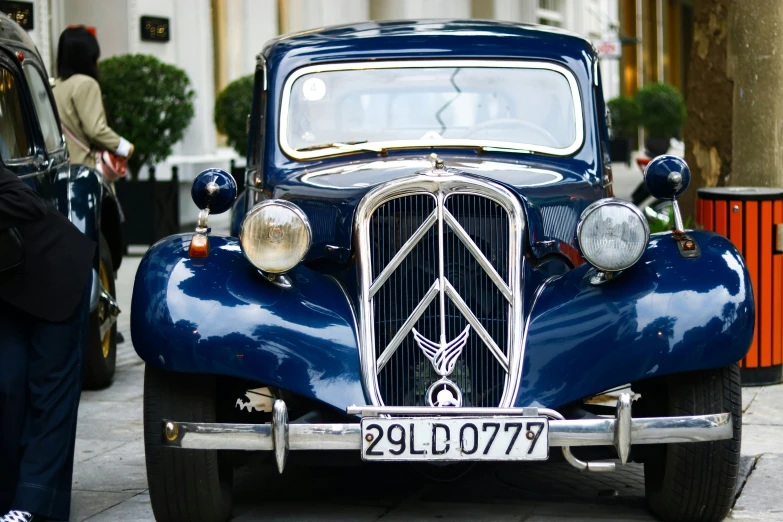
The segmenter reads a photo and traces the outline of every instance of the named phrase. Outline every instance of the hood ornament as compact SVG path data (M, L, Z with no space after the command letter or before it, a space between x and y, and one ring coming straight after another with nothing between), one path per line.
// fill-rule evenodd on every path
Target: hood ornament
M433 169L438 170L445 170L445 166L443 160L439 158L439 156L435 153L431 153L430 156L430 161L431 159L433 165Z
M431 362L436 373L442 378L431 385L427 392L428 403L432 406L461 406L462 400L462 394L458 386L447 377L454 371L458 359L467 343L470 331L470 325L466 325L465 329L455 338L447 343L445 333L441 333L441 338L439 343L428 340L414 328L412 330L415 342L423 352L426 358Z

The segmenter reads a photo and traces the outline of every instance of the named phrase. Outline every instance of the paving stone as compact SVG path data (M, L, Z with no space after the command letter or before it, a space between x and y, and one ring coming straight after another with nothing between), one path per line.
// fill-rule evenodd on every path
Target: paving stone
M571 520L576 519L596 521L610 520L615 521L653 521L658 520L646 508L641 498L635 505L618 505L568 502L540 502L533 511L530 518L524 520L556 520L560 517Z
M742 408L743 414L756 398L759 393L763 390L763 387L742 387Z
M115 522L119 521L126 522L149 522L154 520L154 518L148 494L144 493L140 493L121 503L85 520L89 522Z
M730 518L734 520L775 521L783 521L783 503L781 503L781 492L783 492L783 455L775 454L765 454L759 458L742 491L741 495L737 501L731 514Z
M754 424L783 426L783 417L781 410L783 406L783 385L760 387L755 398L743 415L743 422L748 425ZM783 452L783 448L781 448L778 452Z
M311 520L340 522L345 521L359 522L366 521L375 521L382 517L387 510L380 507L363 506L336 504L282 503L271 503L252 510L232 519L236 522L249 522L262 521L267 522L289 520Z
M85 520L125 501L139 493L136 492L98 492L94 491L74 490L72 493L72 506L69 518L70 522L80 522Z
M740 461L740 467L738 476L738 480L735 489L735 496L739 493L745 485L746 480L752 471L755 465L757 458L756 456L749 456L741 456Z
M143 363L139 358L140 363L138 367L128 366L124 368L118 368L110 388L110 393L107 393L109 389L82 392L81 399L81 405L86 402L119 401L131 401L139 399L143 396L143 374L144 370ZM128 346L122 345L118 345L118 359L123 352L132 352L135 358L139 359L129 342Z
M519 521L530 515L534 506L518 505L499 505L453 502L413 502L393 509L382 517L382 522L405 521L439 521L443 520L486 521Z
M126 442L115 440L91 439L81 439L77 438L75 446L75 462L79 463L84 462L97 456L126 444Z
M80 409L84 408L84 413L80 420L108 420L117 423L131 423L141 426L143 422L143 404L140 395L139 400L131 401L102 401L88 402L80 406ZM138 435L143 436L141 430Z
M145 468L143 440L136 440L104 453L75 466L73 481L74 489L96 491L123 492L129 491L138 492L147 490L146 466Z
M769 425L763 425L745 424L743 428L741 451L742 456L756 456L768 453L783 453L783 430L781 426Z

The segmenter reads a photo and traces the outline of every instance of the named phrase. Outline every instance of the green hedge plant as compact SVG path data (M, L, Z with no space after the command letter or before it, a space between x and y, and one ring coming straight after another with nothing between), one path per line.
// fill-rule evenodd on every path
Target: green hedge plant
M638 130L640 118L640 108L633 98L625 96L620 96L607 102L608 108L610 112L613 137L627 139L636 137Z
M216 98L214 112L214 119L217 130L227 137L227 143L243 158L247 157L248 139L248 119L251 109L254 79L252 74L240 78L228 84Z
M195 94L187 74L180 68L163 62L150 55L135 54L113 57L99 62L99 77L108 121L114 130L134 144L135 152L128 162L134 180L143 165L155 165L171 155L173 146L181 140L194 115L193 101Z
M668 84L658 83L646 85L633 96L640 109L640 123L650 138L669 139L681 128L685 120L686 112L685 104L682 96L676 88Z

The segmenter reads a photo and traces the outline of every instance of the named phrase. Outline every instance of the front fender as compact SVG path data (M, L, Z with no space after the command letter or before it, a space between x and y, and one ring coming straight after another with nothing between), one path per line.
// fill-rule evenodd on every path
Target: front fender
M292 289L284 289L267 282L245 259L235 238L210 236L210 256L205 259L191 259L188 255L191 234L181 234L164 239L150 249L138 267L133 294L131 316L131 330L134 347L141 358L150 365L177 372L220 374L248 379L321 401L342 410L353 404L366 404L361 380L355 324L350 304L336 281L300 265L288 274L294 283Z
M584 265L550 282L542 292L531 313L523 364L523 377L516 403L519 407L534 404L555 408L617 386L655 376L725 366L740 360L747 352L753 339L755 310L750 279L743 258L727 239L713 232L688 232L701 247L701 257L694 259L682 258L670 233L653 234L647 250L639 262L615 279L600 285L590 284L591 267Z

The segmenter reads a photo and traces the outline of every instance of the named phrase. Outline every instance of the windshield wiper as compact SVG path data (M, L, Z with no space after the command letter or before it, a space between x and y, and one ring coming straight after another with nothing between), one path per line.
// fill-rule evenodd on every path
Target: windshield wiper
M367 139L362 141L340 142L335 142L309 146L297 149L297 151L312 151L333 148L337 148L342 150L357 151L367 151L381 153L385 153L387 150L381 147L361 146L359 145L367 143Z

